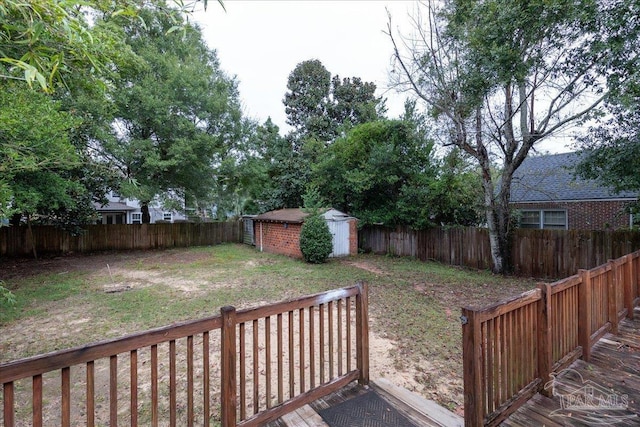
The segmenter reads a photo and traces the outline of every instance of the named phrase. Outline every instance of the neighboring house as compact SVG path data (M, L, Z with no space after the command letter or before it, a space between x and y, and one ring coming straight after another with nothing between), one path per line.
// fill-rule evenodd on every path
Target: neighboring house
M253 220L254 241L257 248L262 251L281 254L297 258L302 258L299 243L301 227L308 214L301 209L284 209L272 211L256 216ZM328 209L323 215L328 225L332 235L333 245L332 257L356 255L358 250L357 229L357 219L335 209Z
M139 201L123 198L117 192L113 191L107 195L108 203L105 207L98 203L94 203L97 213L101 216L96 222L99 224L142 224L142 213ZM188 219L182 214L178 212L165 210L157 204L149 205L150 223L184 221Z
M637 200L637 194L632 192L622 192L618 193L592 180L585 180L575 176L575 167L579 161L579 153L566 153L527 158L514 174L510 196L511 206L520 212L520 227L527 228L596 230L629 228L632 224L632 218L625 208L631 203Z

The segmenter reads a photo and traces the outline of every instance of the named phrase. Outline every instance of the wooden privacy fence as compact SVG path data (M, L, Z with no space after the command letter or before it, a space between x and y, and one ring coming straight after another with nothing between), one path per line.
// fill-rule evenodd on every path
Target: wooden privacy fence
M368 285L360 283L354 286L252 309L236 310L232 307L223 307L219 316L178 324L92 345L24 359L0 365L0 381L3 389L1 426L10 427L21 425L59 425L65 427L72 425L168 425L177 426L209 425L213 421L219 421L222 427L261 425L338 389L355 380L367 385L369 378L368 331Z
M243 239L243 226L241 221L230 221L228 222L148 224L127 224L87 225L83 234L75 236L59 228L51 226L32 226L32 233L27 226L13 227L0 227L0 256L32 256L34 245L38 254L61 254L73 252L87 252L111 250L141 250L163 248L213 245L223 243L241 243Z
M619 320L633 316L633 310L640 300L640 250L590 270L581 270L578 274L551 284L539 284L537 288L511 300L480 310L466 308L462 309L465 422L466 426L497 425L537 392L545 392L544 384L551 379L550 374L562 370L579 357L589 361L593 345L607 332L617 333Z
M640 248L640 233L631 231L540 230L518 229L513 232L511 255L514 273L520 276L546 278L560 278L569 276L579 269L587 269L603 264L609 259L617 258ZM448 264L480 269L490 269L492 261L487 229L469 227L451 228L436 228L424 230L414 230L408 227L387 228L380 226L367 226L359 231L359 245L364 251L373 253L415 257L423 261L432 260Z

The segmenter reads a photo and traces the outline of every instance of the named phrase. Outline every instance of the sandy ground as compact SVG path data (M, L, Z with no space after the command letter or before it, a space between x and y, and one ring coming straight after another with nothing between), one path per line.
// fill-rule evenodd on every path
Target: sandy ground
M64 257L33 262L22 261L3 263L0 272L3 279L41 273L65 274L76 269L93 270L97 276L108 274L117 279L101 286L105 292L123 292L160 283L195 297L212 289L210 284L204 288L202 278L192 277L188 279L172 277L160 271L134 270L125 267L132 255L106 254L104 255ZM5 362L21 356L35 354L41 343L47 341L51 350L61 349L56 344L71 336L84 336L89 343L103 339L102 331L95 331L95 317L81 308L53 304L48 311L48 315L11 324L0 328L0 362ZM427 360L399 365L396 358L397 344L375 332L376 319L372 317L370 339L370 370L372 379L386 378L397 385L432 399L441 398L446 401L458 403L453 409L460 414L462 409L461 394L463 381L455 375L449 375ZM102 360L95 365L96 387L96 421L108 422L109 360ZM138 383L141 418L149 419L148 405L151 389L148 371L150 364L150 352L148 348L140 351L138 355L139 376ZM185 408L187 375L186 362L185 340L179 340L176 364L178 368L176 381L179 388L177 410L180 416L186 416ZM126 388L130 374L129 359L126 354L118 358L118 387L124 399L118 406L122 424L126 422L129 392ZM148 252L136 254L136 259L152 259L156 262L169 263L192 262L207 254L180 252ZM168 386L168 357L160 357L159 372L160 392L160 414L168 415L169 393L161 389ZM45 390L44 403L51 409L59 405L59 373L45 375ZM219 393L217 376L218 368L219 335L212 333L210 347L212 366L211 394ZM196 397L202 393L202 382L196 378L202 373L202 351L198 352L202 345L202 334L194 338L195 353L194 366L195 377L194 390ZM86 374L84 366L72 369L73 392L81 403L85 394ZM248 384L246 405L250 413L252 406L252 365L248 362L247 372ZM386 272L366 262L348 261L352 265L381 276ZM265 365L263 360L259 365L261 382L258 386L261 395L265 395ZM30 392L30 381L16 382L17 394ZM120 336L130 332L111 327L107 334L112 337ZM84 417L84 406L79 404L72 410L80 420ZM271 393L273 400L277 404L277 384L273 383ZM277 351L272 344L272 365L277 362ZM60 421L55 417L45 420L45 425L56 424ZM28 419L29 408L24 407L18 411ZM284 388L288 391L288 374L284 373ZM159 346L159 354L167 354L167 349ZM275 327L271 331L272 341L276 342ZM202 407L202 402L196 398L196 410ZM233 283L219 283L215 286L233 286ZM260 337L264 336L264 325L260 325ZM299 379L295 379L296 390L299 386ZM216 415L219 408L215 407L211 409ZM264 342L260 348L264 352ZM55 415L59 411L49 411Z

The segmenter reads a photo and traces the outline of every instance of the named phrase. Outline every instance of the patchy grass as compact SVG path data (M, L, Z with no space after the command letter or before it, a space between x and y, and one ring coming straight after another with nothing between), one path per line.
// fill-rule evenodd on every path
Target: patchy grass
M13 308L0 306L0 363L26 356L84 344L189 319L195 319L216 314L221 306L233 305L239 308L267 303L351 285L360 280L370 283L370 303L371 331L379 338L391 340L393 348L386 349L396 370L405 373L412 389L453 409L462 403L462 363L460 307L485 305L532 288L534 282L405 258L365 255L314 265L280 256L262 253L242 244L176 250L102 254L35 261L5 261L0 264L0 277L4 278L6 287L14 293L17 303Z

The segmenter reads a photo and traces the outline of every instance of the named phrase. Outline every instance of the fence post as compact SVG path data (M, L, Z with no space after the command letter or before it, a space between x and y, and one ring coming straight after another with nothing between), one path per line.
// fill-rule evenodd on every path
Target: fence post
M359 291L356 297L356 324L357 332L356 336L357 362L357 367L359 371L359 376L358 380L360 384L365 385L369 384L369 337L368 314L368 284L365 282L358 282L357 285Z
M476 318L476 314L473 310L466 308L462 308L463 356L464 405L464 412L465 426L469 427L482 426L484 422L484 415L485 415L483 390L481 372L483 364L481 349L481 336L480 325Z
M236 374L235 370L236 366L236 311L234 307L226 306L220 309L222 318L221 339L221 427L236 427Z
M578 342L582 349L582 359L587 362L590 360L591 348L591 324L592 320L591 301L591 279L590 270L579 269L579 275L581 279L581 284L579 285L578 308Z
M611 326L611 334L618 334L618 316L617 303L619 290L618 287L618 269L615 260L609 260L608 262L610 269L607 275L607 292L608 314L608 320Z
M552 289L550 284L546 283L541 283L536 286L541 292L541 298L538 302L538 329L537 333L538 353L538 375L542 380L543 385L549 380L553 365L552 334L552 325L555 320L552 315L551 299L552 295ZM552 390L547 390L543 387L540 392L545 395L551 398Z
M627 319L633 319L634 315L634 283L633 264L634 260L633 258L633 254L629 254L625 256L624 269L624 300L625 306L627 310Z

